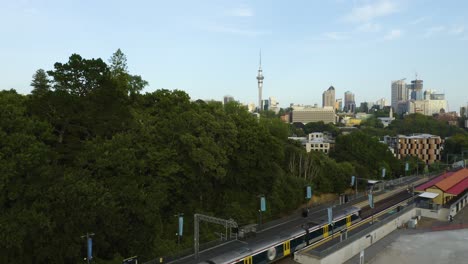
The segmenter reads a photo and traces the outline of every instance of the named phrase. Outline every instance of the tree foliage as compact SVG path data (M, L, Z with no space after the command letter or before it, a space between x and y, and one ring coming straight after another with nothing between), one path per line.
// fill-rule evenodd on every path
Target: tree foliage
M2 211L0 218L0 262L5 263L78 263L83 259L85 241L80 237L87 232L94 232L94 257L101 262L120 263L123 257L138 255L142 261L170 254L177 250L176 237L177 219L173 216L182 211L186 216L182 248L192 247L191 215L201 213L237 220L240 225L256 222L258 207L258 194L264 194L268 200L268 211L263 215L266 219L273 218L298 207L304 200L302 189L306 182L315 181L319 184L321 179L305 178L290 174L287 165L292 156L305 151L301 148L293 148L293 152L285 152L293 144L287 140L290 127L272 116L254 117L242 106L234 102L224 106L214 102L192 101L184 91L163 89L141 95L140 90L148 83L139 76L128 74L125 55L118 51L108 65L100 59L86 59L74 53L66 63L56 63L49 72L51 89L43 89L39 96L22 96L13 91L0 91L0 204ZM201 239L202 244L214 236L209 231Z
M397 132L398 134L402 134L407 135L415 133L426 133L440 136L443 138L448 137L454 135L458 133L464 133L464 131L457 127L449 125L445 122L437 120L430 116L425 116L421 114L410 114L401 119L394 120L388 127L388 129Z
M50 80L49 80L46 72L42 69L38 69L34 75L33 74L33 79L31 83L32 88L33 86L32 94L35 95L42 95L46 93L50 90Z
M337 138L335 149L329 154L338 161L346 161L351 163L355 169L358 177L373 179L380 178L382 168L386 168L386 174L392 177L399 176L401 171L401 164L393 155L388 148L388 146L379 142L378 138L372 137L360 131L356 131L348 135L342 135Z

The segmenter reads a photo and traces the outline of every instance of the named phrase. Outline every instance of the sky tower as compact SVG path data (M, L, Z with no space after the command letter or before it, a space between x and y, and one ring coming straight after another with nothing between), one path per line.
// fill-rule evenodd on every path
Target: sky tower
M258 103L258 110L259 112L263 110L262 104L263 100L262 99L262 95L263 81L264 77L262 72L261 61L261 52L260 50L259 59L259 67L257 77L256 77L258 81L258 90L259 94Z

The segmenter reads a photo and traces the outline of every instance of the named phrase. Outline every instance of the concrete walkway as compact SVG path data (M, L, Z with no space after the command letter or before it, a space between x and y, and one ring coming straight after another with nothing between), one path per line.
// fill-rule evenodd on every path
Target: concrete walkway
M380 240L368 248L364 252L364 257L365 263L380 264L411 263L451 263L456 264L461 263L465 263L468 258L468 229L464 229L447 231L440 231L432 232L434 226L438 229L443 226L448 228L468 223L468 207L465 207L460 213L456 215L452 223L446 222L442 222L426 218L420 220L416 229L398 229ZM359 264L359 256L355 256L346 262L346 264Z

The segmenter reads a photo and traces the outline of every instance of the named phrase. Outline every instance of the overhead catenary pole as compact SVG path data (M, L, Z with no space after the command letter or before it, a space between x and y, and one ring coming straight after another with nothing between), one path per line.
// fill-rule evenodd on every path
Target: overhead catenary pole
M199 255L199 221L204 221L217 224L223 225L227 228L238 228L238 226L236 222L232 219L227 220L201 214L194 214L194 255L195 259L198 259Z

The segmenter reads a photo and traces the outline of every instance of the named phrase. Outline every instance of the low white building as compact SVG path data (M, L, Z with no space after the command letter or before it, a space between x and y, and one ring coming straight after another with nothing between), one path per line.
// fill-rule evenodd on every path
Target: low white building
M300 141L301 143L305 148L307 152L315 151L319 151L328 154L333 147L334 147L334 143L335 143L333 139L329 138L329 136L321 132L313 132L308 135L308 137L289 137L289 139Z

